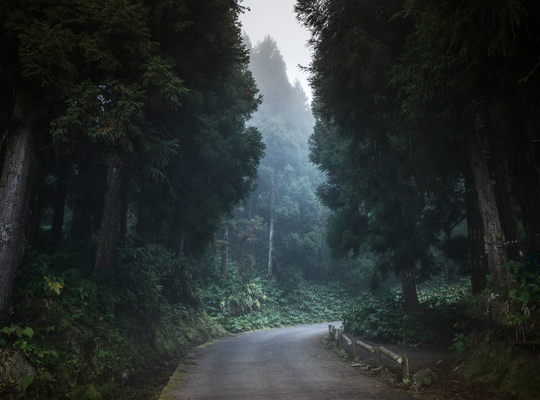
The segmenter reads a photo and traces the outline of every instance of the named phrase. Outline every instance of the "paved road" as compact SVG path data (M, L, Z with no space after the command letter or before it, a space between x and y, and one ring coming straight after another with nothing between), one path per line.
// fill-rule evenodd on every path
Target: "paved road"
M342 362L331 355L322 347L321 339L328 330L328 324L313 325L253 332L230 337L220 342L192 352L183 361L177 370L176 380L171 382L162 395L161 400L181 399L186 400L232 399L238 400L247 399L253 400L268 399L320 400L324 399L401 400L411 400L412 398L362 375L347 364Z

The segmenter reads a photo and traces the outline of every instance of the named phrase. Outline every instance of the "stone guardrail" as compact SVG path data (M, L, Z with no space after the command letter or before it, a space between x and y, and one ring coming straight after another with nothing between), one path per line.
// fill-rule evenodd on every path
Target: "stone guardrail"
M360 341L354 341L342 333L332 325L329 325L329 333L337 342L338 349L343 349L343 341L345 340L348 345L352 346L352 357L355 358L358 356L357 352L358 346L374 354L374 360L376 367L380 367L382 365L381 360L381 354L385 355L402 366L403 380L409 380L410 378L408 357L405 355L399 355L384 347L380 346L371 346Z

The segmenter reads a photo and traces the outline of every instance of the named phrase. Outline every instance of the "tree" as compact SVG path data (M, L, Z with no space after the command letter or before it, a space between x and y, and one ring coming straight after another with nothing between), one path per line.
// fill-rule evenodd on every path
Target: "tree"
M417 121L436 118L443 118L457 125L466 148L478 195L479 209L482 216L486 244L489 248L488 255L490 274L495 282L505 284L506 278L502 265L508 260L505 247L501 245L504 237L492 183L492 174L488 169L483 142L492 141L492 137L481 137L479 129L483 123L493 124L494 105L499 111L505 102L513 103L523 90L519 80L534 76L538 59L529 53L536 33L532 27L537 25L538 11L526 2L481 2L449 1L445 2L414 1L406 3L406 15L414 20L415 28L408 43L406 52L393 71L393 81L399 84L404 94L404 112ZM523 143L518 147L531 149L532 138L521 140L526 130L520 127L512 136ZM537 198L538 178L534 183L529 181L533 198ZM536 220L532 214L526 219ZM522 176L532 176L528 172Z
M247 70L248 56L242 43L237 14L243 10L236 1L209 1L203 3L191 0L180 3L158 2L151 19L155 37L161 38L163 52L173 60L189 91L183 100L183 107L170 115L159 115L162 130L177 144L174 154L159 170L159 174L142 176L138 232L144 231L149 241L165 242L179 255L200 255L211 241L214 234L236 205L249 195L253 187L258 165L264 150L259 131L246 127L246 121L260 103L252 76ZM152 213L152 224L144 206L150 198L159 211L159 219Z
M64 144L78 141L93 142L98 146L102 163L107 164L107 174L95 268L111 270L115 263L121 213L121 194L124 168L128 158L136 146L157 139L160 132L156 130L151 119L151 109L177 107L185 90L172 65L155 52L148 25L148 12L141 2L107 2L106 7L94 7L88 3L81 5L81 13L84 17L81 22L84 35L77 44L82 48L81 58L83 63L73 91L68 101L66 113L54 121L54 138L57 143Z
M316 184L321 181L321 176L309 162L307 139L311 132L313 124L313 118L306 96L298 82L291 84L288 79L284 62L276 43L271 37L267 36L264 40L252 48L250 67L264 100L250 122L262 132L266 146L266 153L261 163L257 185L252 201L255 205L255 213L262 217L267 224L264 251L260 250L259 263L265 265L267 274L289 282L293 285L303 278L317 278L319 272L315 266L319 264L316 255L322 253L320 248L322 233L320 226L323 219L321 206L313 194Z
M364 241L383 254L388 265L394 259L404 266L414 252L418 267L429 263L429 252L422 251L435 244L438 233L456 225L465 208L465 201L456 202L451 213L441 194L459 195L472 174L487 238L484 242L490 249L488 256L493 281L505 283L502 265L507 261L498 206L511 211L511 199L501 189L498 204L491 181L496 180L501 187L505 184L503 168L496 177L489 169L486 143L491 142L495 132L506 132L509 126L501 121L518 113L508 113L502 119L495 117L517 98L535 98L531 89L525 97L516 85L519 80L536 79L537 53L531 53L538 11L523 2L472 3L464 1L408 1L359 2L300 0L296 7L299 18L311 31L314 56L310 69L320 132L315 131L312 144L312 156L330 178L319 191L320 198L336 212L330 221L331 245L341 256L349 250L359 251ZM456 174L448 174L439 160L456 167ZM468 201L469 223L474 226L472 202ZM488 137L484 126L497 126ZM528 183L535 193L539 183ZM510 216L505 219L509 226L514 225ZM468 158L468 168L461 160Z
M0 103L0 123L7 133L0 143L3 163L0 196L4 204L12 204L16 207L1 207L2 235L0 267L0 316L7 317L15 277L23 255L29 216L34 214L32 196L40 182L34 170L38 163L38 141L54 144L56 151L66 159L75 184L67 188L73 208L73 234L81 227L84 215L101 220L95 268L113 269L120 231L124 230L128 205L126 195L134 202L136 193L153 185L164 193L158 205L163 208L173 205L172 216L179 217L178 198L190 206L199 205L205 212L182 217L190 224L170 225L171 231L188 232L194 243L206 244L210 240L217 221L251 191L263 149L259 132L245 127L245 122L259 104L253 80L247 70L247 55L241 43L238 15L242 10L237 1L215 1L203 3L187 0L179 2L130 0L71 2L36 2L31 0L22 4L9 0L0 10L1 36L0 89L5 94ZM103 207L78 201L83 197L101 193L100 186L104 192ZM78 232L80 238L89 239L94 231ZM155 220L162 225L170 215L162 214ZM138 178L148 184L138 186L133 182ZM106 176L95 164L106 167ZM57 232L60 223L58 218L54 224ZM128 177L132 185L125 185Z
M6 100L2 102L2 115L10 118L3 121L5 130L1 141L3 158L2 171L0 178L0 223L2 229L0 244L0 319L4 319L11 313L11 299L14 287L14 281L19 268L27 241L26 230L29 219L33 211L31 195L34 191L32 178L39 168L38 144L44 121L51 111L50 105L54 102L55 96L64 96L68 94L75 71L75 67L70 57L73 45L73 36L63 20L66 16L64 8L59 3L55 6L51 3L41 4L38 8L34 2L21 3L14 1L8 1L3 5L0 15L2 45L0 67L0 84ZM41 9L46 9L50 12L44 16Z
M407 307L413 311L417 308L415 269L427 256L429 247L434 240L433 232L426 230L426 189L419 169L414 167L410 160L422 155L425 147L413 148L409 143L408 132L395 123L399 104L395 101L396 92L386 84L386 76L403 45L402 35L405 31L403 24L391 19L397 5L396 1L351 3L303 1L298 3L297 10L301 19L312 31L312 40L315 56L310 69L312 73L311 81L316 101L317 126L311 142L311 158L327 174L327 183L320 187L318 193L324 204L335 212L329 223L329 243L336 256L347 256L351 250L357 254L365 243L380 256L379 270L390 270L401 276Z

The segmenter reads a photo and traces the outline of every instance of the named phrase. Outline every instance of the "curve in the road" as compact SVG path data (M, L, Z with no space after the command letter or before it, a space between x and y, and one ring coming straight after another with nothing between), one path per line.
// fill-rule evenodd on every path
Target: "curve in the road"
M229 337L215 344L192 351L182 362L159 400L173 400L248 399L252 400L281 399L293 400L351 399L374 400L411 400L407 394L389 388L359 373L327 352L322 346L321 339L328 330L328 325L319 324L313 325L253 332Z

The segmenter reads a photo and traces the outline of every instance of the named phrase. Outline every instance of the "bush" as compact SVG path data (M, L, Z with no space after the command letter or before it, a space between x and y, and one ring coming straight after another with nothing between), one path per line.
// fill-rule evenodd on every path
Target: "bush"
M337 284L325 286L304 282L299 283L296 288L285 291L279 287L277 283L260 277L245 281L231 274L227 279L220 278L213 283L206 284L201 290L202 301L209 315L213 316L228 332L239 332L265 328L334 321L340 318L348 301L346 294Z
M126 388L126 384L146 379L145 372L157 358L188 350L190 343L197 344L223 332L197 306L200 302L196 289L189 279L192 263L177 258L164 249L123 248L119 250L116 270L105 274L95 274L86 254L79 254L60 248L47 252L28 251L17 279L15 302L17 311L12 324L0 328L0 345L8 356L21 352L42 372L31 381L24 381L26 398L77 398L94 393L96 397L125 399L134 394L134 387ZM10 398L10 375L0 377L0 397ZM131 376L128 383L124 377Z
M387 290L374 294L369 292L362 295L357 299L344 315L343 320L343 325L345 330L351 332L360 334L364 339L384 339L392 341L396 341L402 344L408 344L426 342L432 340L432 333L425 327L412 315L406 312L403 305L403 299L401 293L395 290Z
M508 342L540 343L540 278L528 264L513 261L502 267L508 271L509 281L507 286L495 287L490 283L481 295L477 296L467 309L467 315L471 321L475 321L480 329L490 336L504 336Z

